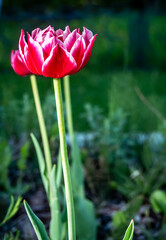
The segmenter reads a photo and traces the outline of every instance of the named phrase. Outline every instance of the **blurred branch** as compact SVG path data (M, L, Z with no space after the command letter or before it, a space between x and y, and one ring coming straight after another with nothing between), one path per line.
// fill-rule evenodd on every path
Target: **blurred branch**
M140 89L139 87L135 87L136 94L137 94L139 98L147 107L151 112L155 114L157 118L159 118L162 122L166 122L166 118L151 104L143 94Z

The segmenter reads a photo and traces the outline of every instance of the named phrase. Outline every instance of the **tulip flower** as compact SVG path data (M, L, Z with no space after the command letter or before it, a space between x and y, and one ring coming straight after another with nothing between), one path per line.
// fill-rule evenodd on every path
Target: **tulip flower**
M17 63L17 58L12 53L12 66L15 72L21 75L27 75L22 72L22 68L26 69L26 68L30 71L26 73L32 72L30 73L37 75L42 75L46 77L57 78L63 77L67 75L71 75L81 70L87 63L90 57L92 52L92 48L96 37L91 31L84 27L82 34L81 34L79 29L76 29L71 32L68 25L63 32L63 30L59 29L55 31L53 27L49 26L46 29L42 30L39 28L33 30L31 35L27 32L27 42L25 39L25 35L22 29L19 42L19 50L21 58L19 57L21 63L21 59L25 66L22 65ZM15 52L18 54L18 51Z
M23 76L29 75L32 74L27 68L25 64L24 64L20 55L19 50L12 50L11 55L11 65L13 69L18 75Z
M92 48L96 37L91 31L84 27L81 35L80 29L76 29L71 32L68 25L63 32L63 30L59 29L55 31L53 27L49 26L43 30L39 28L33 30L31 35L27 32L27 39L23 30L21 32L19 43L19 50L12 51L11 56L11 65L16 73L23 76L30 74L31 83L39 122L43 145L45 160L42 156L41 151L34 137L32 137L39 159L39 166L41 163L41 175L48 197L51 213L50 233L51 239L60 239L61 232L60 231L60 226L59 207L56 183L55 181L55 169L52 165L51 157L47 133L39 96L35 75L40 75L53 78L58 124L59 132L61 161L64 179L68 227L68 240L76 240L75 217L72 183L68 158L66 141L62 94L61 89L61 78L68 75L71 75L81 70L88 62L92 52ZM39 239L47 239L47 235L43 225L39 222L27 204L25 203L26 210ZM43 165L46 169L46 176L43 170Z

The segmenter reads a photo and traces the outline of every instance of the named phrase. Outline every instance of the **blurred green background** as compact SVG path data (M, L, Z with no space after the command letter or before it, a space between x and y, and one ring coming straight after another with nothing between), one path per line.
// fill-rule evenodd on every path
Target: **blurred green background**
M165 69L166 57L165 51L166 47L166 18L163 11L164 6L161 1L158 7L147 2L134 6L134 1L129 1L125 6L124 1L114 1L109 5L106 0L102 3L99 1L89 2L79 1L74 4L74 1L54 2L35 4L17 1L9 4L8 0L3 2L2 15L0 25L0 63L1 79L0 83L1 89L1 106L7 107L11 99L21 99L27 92L31 97L31 91L28 77L24 78L17 76L10 67L10 50L18 48L18 41L21 29L30 32L37 27L45 28L48 25L64 29L66 25L70 25L71 30L75 28L81 28L85 26L98 34L93 50L92 56L85 69L71 77L71 87L75 128L78 131L86 131L87 126L81 116L84 109L84 104L88 102L94 105L98 105L105 111L107 111L110 98L114 106L121 107L130 112L131 116L131 127L135 127L140 131L154 131L158 126L158 120L140 101L134 89L138 86L147 99L164 115L166 115L165 101L166 81ZM41 96L43 100L47 91L52 92L52 83L50 79L45 79L41 78L40 85ZM114 98L111 92L114 88L121 96ZM107 3L109 8L104 8ZM134 124L137 119L138 123Z
M55 29L64 28L69 25L71 30L84 26L98 34L93 49L92 55L86 67L76 74L70 77L71 81L71 94L75 132L91 133L94 138L86 139L86 134L84 144L80 142L81 147L81 155L85 173L86 196L95 203L98 225L98 239L102 240L109 239L117 240L121 239L130 219L134 218L136 226L135 239L166 240L166 204L165 200L166 180L165 141L166 124L166 0L143 0L139 1L131 0L103 0L73 0L23 1L19 0L13 1L5 0L0 2L1 9L0 24L0 187L1 209L6 209L10 194L16 196L23 195L28 199L32 199L32 206L35 206L35 198L40 200L41 183L35 153L29 139L29 133L33 132L40 139L39 128L36 115L29 77L21 77L15 74L10 65L10 54L12 49L18 49L18 42L21 30L29 32L38 27L44 28L51 24ZM52 155L55 163L58 150L57 136L56 113L53 91L52 79L37 76L39 89L51 147ZM15 233L16 231L10 222L7 226L3 227L0 236L7 232ZM17 219L23 213L18 214L15 225L18 229ZM18 239L8 236L8 240ZM44 206L44 211L49 212ZM47 225L48 218L44 221Z

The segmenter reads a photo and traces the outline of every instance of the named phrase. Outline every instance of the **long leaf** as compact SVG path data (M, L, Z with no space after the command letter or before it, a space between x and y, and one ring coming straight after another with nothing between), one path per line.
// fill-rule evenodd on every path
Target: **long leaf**
M79 195L79 197L83 197L84 195L84 176L82 168L80 152L76 138L74 134L74 138L72 142L72 164L71 173L72 177L73 187L74 194Z
M132 219L125 233L123 240L132 240L134 232L134 222Z
M72 143L72 170L71 168L73 186L74 194L75 211L76 223L76 231L79 239L82 240L95 240L96 238L96 223L94 207L92 203L93 202L91 202L85 198L84 189L84 176L81 161L80 150L74 134L74 139Z
M60 239L61 231L61 220L60 209L58 195L57 187L56 182L56 169L55 165L54 165L51 172L50 179L50 191L51 189L50 198L50 206L51 214L50 231L50 236L52 240L58 240Z
M49 197L49 187L48 187L49 185L47 176L46 165L45 160L42 153L40 146L35 136L33 135L35 134L30 133L32 134L30 134L35 148L38 160L39 167L42 180L44 187L48 197Z
M0 225L1 226L4 224L17 213L18 210L21 202L22 201L22 197L19 196L17 199L16 203L15 204L14 198L15 197L11 196L11 201L5 217Z
M30 220L35 232L37 236L38 240L49 240L49 238L45 229L44 225L40 219L36 216L26 201L24 199L24 206L26 210L28 216Z
M94 207L92 203L93 202L91 202L83 197L84 198L78 197L76 198L75 199L75 207L76 225L76 229L78 237L81 240L95 240L96 238L96 223Z

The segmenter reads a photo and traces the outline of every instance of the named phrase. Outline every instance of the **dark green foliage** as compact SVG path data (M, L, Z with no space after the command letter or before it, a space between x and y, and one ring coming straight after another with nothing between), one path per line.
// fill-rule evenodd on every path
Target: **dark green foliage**
M6 233L3 239L4 240L19 240L20 238L19 239L20 233L21 232L17 231L16 234L10 233Z
M166 165L162 149L165 145L164 146L164 142L157 151L152 148L158 147L157 142L151 138L147 136L148 140L143 143L139 142L139 137L141 137L141 134L126 131L128 122L128 118L126 114L120 109L114 111L113 107L110 116L105 117L102 113L101 109L94 107L90 105L85 105L86 111L85 116L93 132L94 136L94 147L99 149L100 154L102 154L106 160L106 163L109 167L110 174L112 179L109 186L116 187L121 192L128 198L131 199L139 195L149 196L151 193L153 191L160 188L166 184L165 174L166 169ZM147 137L143 133L142 137Z
M13 196L11 196L11 201L6 214L3 220L0 224L0 227L3 225L13 217L17 212L19 208L20 204L22 200L22 198L20 197L17 198L16 203Z
M2 142L1 140L0 145L0 173L0 189L1 187L0 196L1 200L0 204L2 208L2 210L4 205L6 209L6 203L8 203L9 196L11 195L18 196L24 194L29 188L29 184L23 182L23 179L25 175L25 170L27 166L27 159L29 155L29 143L28 141L24 143L20 149L20 151L18 157L17 162L15 163L12 158L12 152L11 147L6 143L8 142ZM17 175L14 179L11 173L11 168L13 172L17 170Z
M166 194L165 192L160 190L157 190L153 192L150 197L150 201L152 205L152 207L154 211L155 212L160 213L164 213L166 216Z
M110 177L109 185L112 191L117 191L122 193L128 203L122 207L122 209L114 214L113 219L113 227L111 230L112 239L120 239L127 226L128 221L138 215L141 208L145 201L149 202L150 201L155 212L160 212L164 213L165 209L165 193L160 191L166 184L166 179L165 144L166 144L164 136L162 133L147 135L148 134L137 133L133 131L129 132L128 121L130 121L129 114L127 114L121 109L116 108L116 99L115 97L110 109L111 109L110 114L106 116L103 114L102 110L97 107L92 107L90 104L85 106L86 111L85 115L94 135L93 143L91 140L91 148L98 149L101 159L104 155L105 162L110 174L109 179ZM140 223L140 227L143 234L151 239L153 228L150 224L148 227L148 231L143 231L144 226ZM159 238L163 236L164 232L164 226L165 217L162 215L163 222L161 225L161 229L156 233ZM151 213L149 208L145 209L145 214L150 215ZM125 90L120 91L123 95Z
M124 72L126 73L121 73L113 75L111 81L109 92L109 105L110 113L114 113L118 108L122 108L126 112L128 113L127 123L126 128L127 126L128 131L135 131L148 132L155 131L158 127L159 124L161 124L161 120L150 110L140 98L136 90L138 87L149 103L160 112L165 116L165 98L164 94L161 94L164 81L164 75L160 75L156 72L149 73L138 72L128 73Z
M8 169L11 162L11 150L7 143L8 142L2 141L4 142L0 142L0 184L3 188L7 189L9 185L8 173Z
M93 107L90 105L85 105L86 112L85 116L89 124L93 131L94 135L94 146L98 148L100 153L106 158L108 165L113 166L109 168L112 172L113 175L114 170L111 169L115 167L115 168L119 169L119 172L124 172L125 168L125 164L127 160L128 154L131 158L135 155L134 148L133 149L135 142L134 137L130 136L130 135L126 130L127 120L127 116L122 109L118 109L110 114L106 117L102 114L101 110L97 107Z
M129 174L125 176L123 173L120 174L118 179L119 183L118 190L122 192L126 197L131 198L132 198L140 194L144 195L145 196L150 196L151 193L156 190L161 188L162 187L166 184L165 173L166 175L166 164L161 152L159 152L155 153L149 146L145 145L141 157L142 163L138 162L131 169L129 165Z
M125 208L119 211L118 211L114 214L112 224L113 222L113 227L111 232L113 236L113 239L118 239L122 238L123 235L126 228L127 228L127 224L130 220L130 219L135 217L137 215L140 208L143 202L143 198L142 196L138 196L132 200L125 205Z
M37 118L33 100L31 99L29 95L25 94L21 100L16 99L8 102L6 106L1 108L1 114L0 118L1 122L0 129L1 130L3 135L7 138L13 136L19 139L22 138L28 138L30 133L35 132L38 136L39 134L39 130ZM56 114L54 114L55 110L55 105L53 95L50 95L48 93L44 100L43 106L43 110L44 114L46 117L46 122L48 130L50 135L56 135Z

